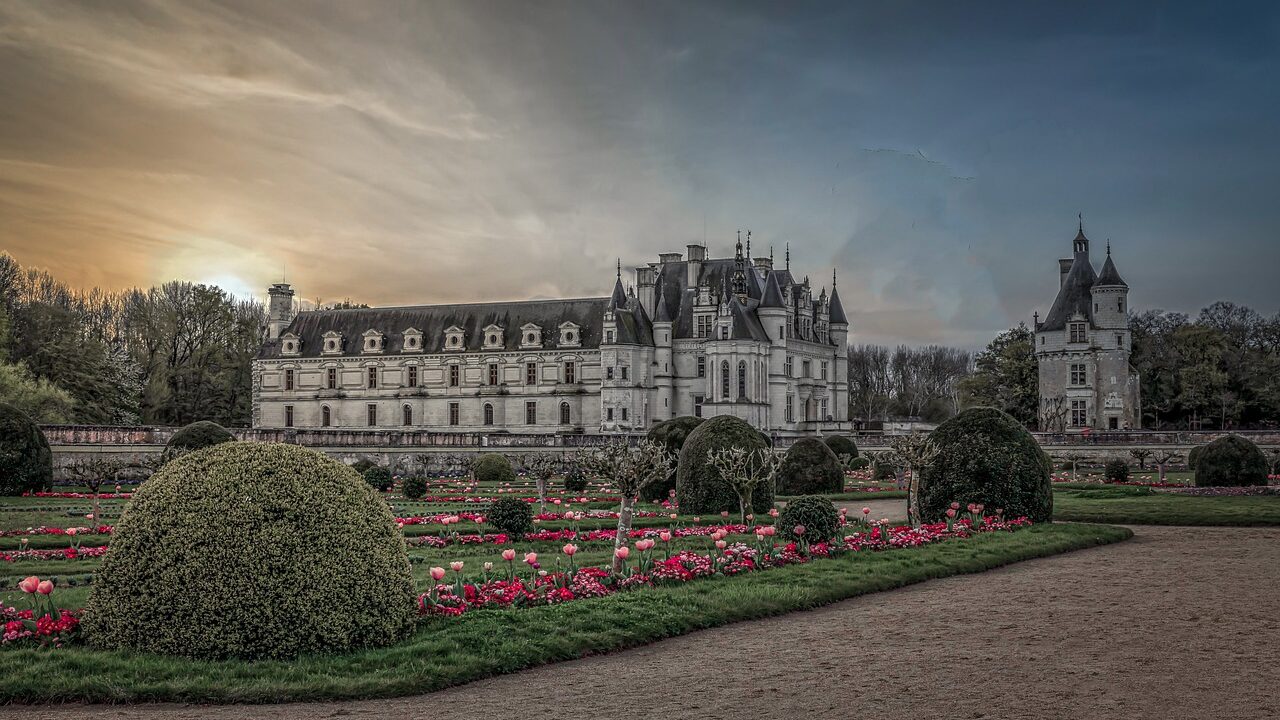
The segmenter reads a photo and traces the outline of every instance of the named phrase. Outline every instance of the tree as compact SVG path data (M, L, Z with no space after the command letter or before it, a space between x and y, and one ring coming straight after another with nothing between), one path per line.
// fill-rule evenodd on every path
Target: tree
M1166 476L1166 468L1168 464L1179 461L1182 457L1176 451L1168 450L1161 450L1153 454L1152 458L1158 470L1158 481L1164 484Z
M975 369L973 374L960 382L961 407L994 407L1008 413L1025 426L1032 427L1037 423L1039 406L1038 381L1038 366L1034 354L1034 336L1024 323L1000 334L981 352L975 357Z
M540 513L545 512L547 484L556 473L561 471L564 461L554 453L528 453L521 458L523 469L535 479L540 507Z
M8 404L20 410L39 424L58 424L70 422L74 412L75 402L69 393L46 379L35 378L24 365L18 364L0 363L0 403Z
M1139 471L1145 471L1145 462L1153 456L1153 451L1148 449L1138 448L1129 451L1130 455L1139 462Z
M930 440L929 435L922 433L897 436L890 440L892 454L911 476L908 491L908 520L915 528L921 524L920 497L920 476L923 471L933 460L939 451Z
M586 461L597 474L610 479L618 490L620 497L620 510L614 548L613 573L622 573L623 559L615 552L628 542L636 500L641 491L651 483L660 482L669 475L676 460L662 445L644 439L634 449L624 440L612 440L588 454Z
M748 522L747 515L751 513L754 491L760 485L773 483L784 460L783 456L770 448L760 448L749 451L741 447L715 448L708 452L707 461L731 487L738 496L741 521L744 525Z

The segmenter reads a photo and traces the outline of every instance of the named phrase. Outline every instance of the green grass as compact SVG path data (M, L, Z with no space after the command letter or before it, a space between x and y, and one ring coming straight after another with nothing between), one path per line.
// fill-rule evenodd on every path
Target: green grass
M0 702L130 702L153 701L198 702L272 702L369 698L417 694L542 664L641 645L706 628L820 606L852 597L951 575L980 572L1011 563L1124 540L1133 535L1128 529L1091 525L1044 525L1013 533L992 534L911 549L859 553L732 578L710 579L565 604L506 611L478 611L460 618L427 620L410 640L395 647L336 656L307 656L292 662L210 662L143 654L98 651L77 647L54 650L13 649L0 651Z
M1163 525L1208 526L1280 526L1280 496L1194 496L1163 492L1153 492L1145 488L1110 486L1092 490L1060 490L1054 493L1054 520L1060 521Z

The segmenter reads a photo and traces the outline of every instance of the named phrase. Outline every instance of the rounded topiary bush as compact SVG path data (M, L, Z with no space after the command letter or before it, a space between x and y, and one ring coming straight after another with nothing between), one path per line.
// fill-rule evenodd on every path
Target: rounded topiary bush
M1205 446L1194 446L1189 452L1187 458L1187 467L1191 470L1195 470L1197 466L1199 458L1204 449Z
M839 531L839 514L832 502L822 496L804 496L788 502L777 518L775 525L779 534L792 541L803 540L810 542L825 542L836 536ZM804 527L803 536L795 532L798 526Z
M472 472L475 479L480 482L489 482L493 483L512 482L517 478L509 460L503 455L499 453L489 453L478 456L472 463Z
M692 431L705 421L701 418L690 416L681 416L658 423L647 432L647 439L660 444L674 457L678 458L685 442ZM676 487L676 474L674 471L665 481L652 483L641 490L642 499L652 502L659 502L668 498L670 491Z
M38 426L28 415L11 405L0 403L0 495L19 495L25 492L49 490L52 484L52 456L47 440Z
M929 437L938 450L935 460L921 472L919 487L921 516L924 522L937 522L943 520L945 511L952 502L983 504L989 510L1002 509L1007 518L1026 516L1034 522L1048 522L1052 516L1051 461L1022 424L1001 410L983 407L967 409L940 425Z
M1204 446L1199 456L1195 469L1194 484L1199 487L1244 486L1267 485L1268 464L1261 450L1252 441L1237 435L1226 435Z
M874 467L873 476L874 481L896 480L896 473L894 465L888 462L877 462Z
M419 499L425 496L427 492L428 486L426 478L419 476L413 476L404 479L403 484L403 493L406 498L411 499Z
M870 461L864 457L855 457L849 464L849 469L856 471L864 470L870 467Z
M682 513L701 514L725 511L737 512L739 508L739 497L707 461L708 453L714 449L740 447L749 452L770 447L766 439L761 433L741 419L730 416L717 416L704 421L693 430L686 439L678 459L676 486L678 504ZM753 512L760 513L766 512L773 506L774 488L772 483L762 483L753 491Z
M585 470L576 463L570 463L565 471L563 479L563 486L566 491L573 493L583 493L587 488L588 482Z
M380 491L384 492L388 490L393 486L394 480L392 473L389 469L381 466L374 465L363 471L363 477L370 486Z
M504 497L498 499L491 504L485 516L486 521L496 529L518 539L531 530L533 525L533 514L531 504L513 497Z
M857 458L859 451L854 441L849 437L838 435L832 435L824 438L823 442L827 445L838 458L843 455L848 455L850 460Z
M777 489L780 494L791 495L806 495L842 492L844 479L843 470L836 455L826 443L812 438L804 438L795 442L788 450L777 475Z
M225 428L218 424L210 421L198 421L187 425L175 431L166 445L163 455L164 462L168 462L180 456L193 451L234 440L234 436Z
M1130 474L1130 469L1128 463L1121 459L1113 459L1107 461L1104 469L1105 477L1108 482L1114 482L1118 483L1128 481Z
M292 658L302 653L337 652L391 644L406 637L415 626L414 585L402 535L387 504L355 471L317 452L291 445L232 442L189 453L167 464L136 491L113 532L82 617L87 641L100 648L136 650L201 658Z

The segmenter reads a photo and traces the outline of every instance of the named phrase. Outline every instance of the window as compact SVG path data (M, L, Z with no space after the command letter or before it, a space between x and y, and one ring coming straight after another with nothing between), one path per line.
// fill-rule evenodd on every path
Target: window
M1124 347L1124 341L1123 334L1117 333L1115 337L1116 339L1116 345L1119 349Z
M727 361L722 361L720 368L720 376L721 396L722 400L728 400L730 391L730 373L729 366Z
M294 408L291 404L284 407L284 421L285 427L294 427Z
M811 361L807 360L803 360L802 363L801 377L807 378L812 377L811 365Z
M1070 410L1070 422L1072 427L1084 427L1087 423L1087 401L1083 400L1072 400Z
M606 408L606 419L608 422L612 422L614 418L614 408Z
M328 389L335 389L337 385L337 372L336 368L329 368L327 371L327 379L326 381Z
M1074 343L1080 343L1087 342L1087 325L1084 323L1071 323L1069 326L1069 342Z
M458 387L460 383L460 369L459 365L454 364L449 366L449 374L448 385L451 387Z
M483 408L483 421L485 426L492 426L494 423L494 410L492 404L486 403Z
M560 424L567 425L571 423L571 414L570 405L566 402L562 402L560 405Z
M708 315L701 315L697 317L696 337L700 338L705 337L709 337L711 333L712 318Z
M1121 298L1117 300L1117 311L1120 313L1124 313L1124 300L1125 299Z
M785 421L791 423L795 421L794 408L794 396L790 395L787 395L785 401Z
M622 380L628 380L628 366L624 365L620 367L620 376Z
M411 406L406 404L402 408L402 424L405 426L411 426L413 423L413 415Z
M329 406L326 405L321 407L321 427L331 427L331 410Z
M1070 384L1073 386L1082 386L1087 384L1087 370L1085 364L1072 364L1070 367Z
M377 389L377 367L369 367L367 370L367 385L369 389Z
M705 356L698 356L697 361L697 378L706 378L706 360Z
M450 402L448 405L448 424L451 426L458 426L460 421L459 402Z
M785 376L789 378L793 377L794 364L792 356L787 355L785 359L784 364L784 372Z
M525 385L536 385L538 381L537 374L537 366L536 362L527 362L525 369Z
M367 425L370 427L377 427L377 404L367 404Z
M824 381L828 379L828 361L822 361L820 366L821 378Z
M705 401L705 396L701 395L694 395L694 411L695 417L703 417L703 405Z
M294 390L294 369L286 369L284 377L285 390Z
M488 385L495 386L499 384L499 372L497 363L490 363L488 366Z
M745 361L740 361L738 364L737 375L738 397L741 398L746 398L747 392L747 367Z
M537 405L536 401L526 402L526 424L531 425L537 424Z
M614 380L614 369L611 365L606 368L606 380Z
M564 382L567 384L576 384L576 367L574 361L566 361L564 365Z
M628 420L628 409L624 407L625 408L621 408L621 420L625 422Z
M409 366L407 369L407 383L408 387L413 388L417 387L418 383L418 370L417 366Z
M722 325L720 328L720 339L725 340L729 339L729 329L727 325Z
M828 409L828 401L825 397L819 401L819 420L829 420Z
M606 332L606 344L612 344L614 341L614 331L610 330Z

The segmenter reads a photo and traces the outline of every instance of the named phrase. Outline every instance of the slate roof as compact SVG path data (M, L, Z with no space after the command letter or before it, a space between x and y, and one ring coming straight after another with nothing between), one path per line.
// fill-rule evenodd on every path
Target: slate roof
M1108 249L1107 255L1101 271L1095 283L1096 286L1115 286L1128 287L1127 283L1122 279L1117 270Z
M344 340L344 356L361 356L361 335L372 328L386 335L383 355L399 355L403 349L403 331L412 328L423 333L424 353L442 352L446 328L457 326L463 329L467 352L481 351L483 342L482 329L493 323L503 328L504 350L520 350L521 335L520 326L531 323L542 328L543 348L556 348L559 338L558 326L567 321L580 327L580 349L594 349L599 347L602 336L603 316L611 298L582 298L577 299L524 301L307 311L299 313L281 335L292 333L302 338L300 357L308 358L321 357L324 333L331 331L342 333ZM257 356L262 359L280 358L280 340L267 340Z
M837 289L833 286L831 296L829 302L830 306L829 313L829 322L832 324L842 323L848 325L848 321L839 298Z

